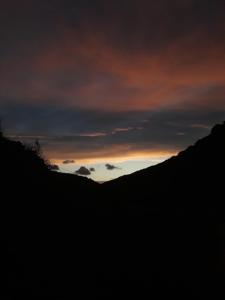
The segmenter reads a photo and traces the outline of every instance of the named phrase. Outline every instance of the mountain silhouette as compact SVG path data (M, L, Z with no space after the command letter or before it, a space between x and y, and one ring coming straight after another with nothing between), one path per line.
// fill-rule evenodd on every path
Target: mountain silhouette
M139 207L143 204L153 208L165 207L175 205L183 208L191 205L191 203L195 205L202 205L201 201L207 201L205 197L203 200L204 193L207 193L207 198L209 201L211 195L214 199L214 205L220 198L214 196L219 193L219 188L223 187L223 175L225 167L225 124L215 125L209 136L203 138L177 155L159 164L134 173L133 174L124 176L108 182L104 183L104 187L111 190L112 194L115 190L125 197L125 203L135 205ZM168 199L169 195L173 197ZM121 203L121 199L118 201Z
M225 165L225 124L219 124L214 127L209 135L175 156L160 164L111 181L100 184L79 176L54 172L40 153L38 146L28 147L19 142L11 141L0 134L1 190L1 207L2 217L1 254L2 296L6 299L16 299L20 297L24 299L68 299L73 298L124 299L128 298L145 299L164 297L175 297L181 299L195 297L203 298L207 296L216 299L224 295L225 245L224 175Z

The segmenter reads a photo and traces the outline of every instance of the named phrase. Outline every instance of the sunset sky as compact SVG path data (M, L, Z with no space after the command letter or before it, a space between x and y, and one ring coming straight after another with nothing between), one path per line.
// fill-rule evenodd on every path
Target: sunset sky
M212 125L225 120L225 0L54 0L0 0L0 114L5 132L9 137L30 143L39 138L45 157L59 165L61 171L74 173L82 166L89 170L89 177L99 181L105 181L157 163L176 153L208 133Z

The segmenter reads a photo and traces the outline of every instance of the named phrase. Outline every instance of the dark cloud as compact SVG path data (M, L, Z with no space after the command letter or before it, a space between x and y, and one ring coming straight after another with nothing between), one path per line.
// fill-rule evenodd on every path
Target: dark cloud
M202 26L208 28L215 26L219 23L223 15L225 5L223 0L217 0L213 1L209 0L170 0L169 2L164 0L155 1L139 0L112 0L104 1L100 0L86 1L52 1L48 0L44 1L32 1L14 1L15 5L6 4L2 5L1 16L5 23L7 32L14 33L14 39L16 38L14 28L11 23L16 24L18 33L21 33L25 39L32 38L32 32L34 37L47 36L51 33L55 36L59 35L62 30L62 24L67 28L71 28L77 33L76 38L79 39L79 32L83 34L93 30L95 33L102 32L111 41L120 45L138 47L133 42L137 40L142 47L147 43L155 47L179 36L184 35L193 30Z
M56 158L75 157L79 158L123 156L133 152L164 151L178 151L184 148L209 132L211 126L224 120L225 112L223 109L216 110L201 107L193 109L177 109L177 108L165 110L134 112L108 112L90 111L72 108L68 109L56 107L44 106L17 106L5 107L0 104L0 108L4 127L8 136L31 143L38 137L48 158ZM105 135L87 134L82 133L105 132Z
M121 168L114 166L116 165L109 164L105 164L105 166L107 170L112 170L119 169Z
M67 159L69 160L65 160L64 159L63 164L72 164L76 162L73 160Z
M91 175L91 171L90 173L89 169L85 168L87 167L81 166L79 169L79 171L78 169L75 173L79 175L86 176Z
M60 170L58 165L52 164L54 165L50 165L50 170L55 171L59 171Z
M92 167L88 170L90 170L90 172L95 172L95 168Z

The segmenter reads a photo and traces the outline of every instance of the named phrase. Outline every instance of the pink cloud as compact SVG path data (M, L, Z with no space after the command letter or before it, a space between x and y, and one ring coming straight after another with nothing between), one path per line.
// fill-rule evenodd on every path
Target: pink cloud
M225 43L215 37L208 40L207 33L203 34L201 30L179 39L173 41L166 47L157 51L141 50L134 53L124 53L115 45L108 44L105 36L100 34L91 35L87 33L81 38L76 38L75 32L67 29L63 35L40 48L33 56L25 56L20 59L16 58L12 61L5 61L0 75L1 79L0 87L2 99L17 99L25 102L63 104L67 106L74 106L91 109L124 111L129 110L140 110L153 109L171 106L184 107L190 105L212 106L218 103L225 108L225 95L224 90L209 89L215 86L225 87ZM79 84L79 75L84 77L82 84ZM104 76L109 76L109 80L104 80Z

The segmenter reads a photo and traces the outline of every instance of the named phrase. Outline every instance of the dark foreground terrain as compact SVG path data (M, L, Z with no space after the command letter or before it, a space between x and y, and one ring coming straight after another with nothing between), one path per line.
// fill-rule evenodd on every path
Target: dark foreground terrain
M210 297L212 299L225 298L225 200L224 195L225 175L225 124L214 126L210 135L178 155L160 164L101 185L85 178L53 172L43 159L38 154L36 149L27 148L23 144L0 137L1 204L1 285L1 299L138 299L174 298L185 299Z

